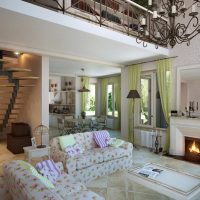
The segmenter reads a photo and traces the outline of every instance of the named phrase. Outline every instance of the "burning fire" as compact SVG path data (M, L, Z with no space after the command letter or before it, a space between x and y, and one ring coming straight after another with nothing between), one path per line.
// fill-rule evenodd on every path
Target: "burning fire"
M189 149L190 152L200 153L200 149L197 147L196 146L195 141L193 141L193 143L191 147Z

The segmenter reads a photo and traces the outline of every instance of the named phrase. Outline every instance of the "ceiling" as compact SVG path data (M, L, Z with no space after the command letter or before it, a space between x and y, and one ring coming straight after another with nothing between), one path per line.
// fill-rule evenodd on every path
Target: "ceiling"
M199 68L187 69L181 71L181 78L182 82L188 82L198 80L200 80L200 65Z
M121 69L122 68L118 67L109 66L102 64L87 62L82 62L75 60L69 60L53 57L51 57L50 60L50 73L55 74L61 74L78 76L85 75L91 77L98 77L121 73ZM80 68L84 68L84 75L83 73Z
M5 0L0 2L0 22L1 26L0 43L0 48L5 49L19 50L25 52L51 56L50 63L50 72L55 73L78 73L82 67L84 68L88 76L99 76L120 73L120 68L138 61L156 58L165 57L168 55L168 50L163 48L155 49L154 45L150 44L145 48L135 42L135 38L101 27L95 25L69 16L61 14L21 1Z

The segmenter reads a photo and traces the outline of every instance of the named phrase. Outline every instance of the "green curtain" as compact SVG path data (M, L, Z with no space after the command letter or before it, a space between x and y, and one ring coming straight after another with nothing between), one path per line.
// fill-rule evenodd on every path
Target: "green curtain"
M163 60L157 61L157 74L158 84L160 95L162 108L164 113L165 119L168 125L167 129L166 138L166 143L164 149L164 150L168 152L169 148L170 136L170 119L171 101L171 96L172 78L172 71L171 73L172 64L170 59L167 59Z
M88 98L88 92L82 92L81 95L81 112L84 111L86 111L86 109ZM89 88L89 84L90 80L89 77L83 77L83 80L81 84L81 89L84 85L88 90Z
M114 84L114 92L115 96L116 110L118 111L119 127L120 130L121 126L121 77L119 76L115 77L114 78L114 82L113 80Z
M134 66L129 66L128 71L128 85L129 91L132 90L136 90L140 93L139 91L140 87L140 82L141 66L139 65L132 65ZM134 99L129 99L128 105L129 113L129 127L128 138L129 142L135 143L134 142L134 109L135 105L138 100L137 99L133 100Z

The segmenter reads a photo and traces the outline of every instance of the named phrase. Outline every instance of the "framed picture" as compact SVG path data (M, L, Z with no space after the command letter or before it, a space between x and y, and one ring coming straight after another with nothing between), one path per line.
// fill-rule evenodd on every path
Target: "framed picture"
M32 137L31 140L32 146L35 147L36 147L36 142L35 137Z

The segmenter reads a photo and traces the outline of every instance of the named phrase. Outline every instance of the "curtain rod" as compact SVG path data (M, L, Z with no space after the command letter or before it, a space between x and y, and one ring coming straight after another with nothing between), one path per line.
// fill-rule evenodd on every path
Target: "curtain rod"
M171 57L164 58L160 59L157 59L149 61L140 62L136 63L126 66L127 67L134 65L141 64L143 64L157 61L168 59L172 58L176 58L179 56L173 56Z

